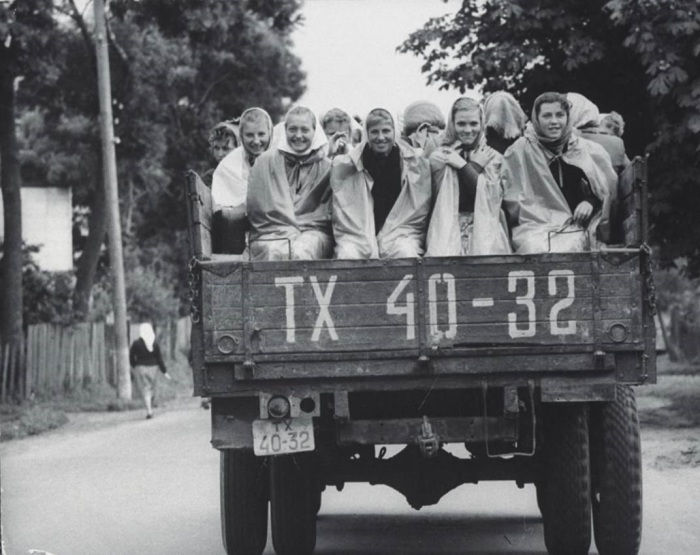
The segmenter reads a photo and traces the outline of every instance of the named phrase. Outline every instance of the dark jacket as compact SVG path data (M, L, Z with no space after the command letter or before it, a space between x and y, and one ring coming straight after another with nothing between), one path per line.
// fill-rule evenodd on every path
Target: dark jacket
M130 365L133 367L138 366L158 366L163 374L167 373L167 370L164 364L159 346L157 342L154 342L152 351L147 350L144 339L140 338L132 343L129 354Z

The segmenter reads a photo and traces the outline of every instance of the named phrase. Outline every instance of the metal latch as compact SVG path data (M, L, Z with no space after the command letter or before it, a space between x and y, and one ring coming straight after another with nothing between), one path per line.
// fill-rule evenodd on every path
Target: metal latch
M423 415L423 422L421 426L421 435L416 439L422 455L426 458L432 458L437 454L439 447L439 439L437 434L433 430L432 426L429 421L427 416Z

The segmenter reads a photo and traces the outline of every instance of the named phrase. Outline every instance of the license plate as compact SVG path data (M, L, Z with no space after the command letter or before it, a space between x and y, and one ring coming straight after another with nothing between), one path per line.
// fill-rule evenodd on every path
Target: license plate
M253 429L254 451L255 455L262 456L311 451L315 449L312 417L303 417L278 420L253 420Z

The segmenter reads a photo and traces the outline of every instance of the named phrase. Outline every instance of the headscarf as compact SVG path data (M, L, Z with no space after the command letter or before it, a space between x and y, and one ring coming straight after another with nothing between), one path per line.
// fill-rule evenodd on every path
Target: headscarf
M569 119L574 129L580 129L591 125L598 126L599 111L598 107L592 102L581 94L569 92L566 97L570 104L570 110Z
M149 352L153 351L155 340L155 333L151 324L149 323L141 323L139 327L139 334Z
M254 164L257 157L253 158L252 154L245 148L244 143L226 155L217 166L212 177L212 195L216 206L236 206L245 205L247 192L247 186L250 170ZM265 150L269 149L272 142L272 121L268 113L260 108L254 107L244 111L241 118L252 112L259 112L264 114L270 136L268 144Z
M572 120L569 108L568 101L565 96L558 93L543 93L535 99L531 117L531 126L527 126L525 135L536 141L543 147L551 152L560 153L570 140L572 132ZM567 121L560 137L556 139L552 139L545 136L540 126L537 115L538 110L541 104L560 102L567 113Z
M242 137L245 120L246 115L258 112L263 114L264 118L267 123L269 138L268 144L264 150L268 150L272 144L273 136L273 123L271 118L267 112L261 108L257 107L251 107L243 112L240 117L240 123L241 143L247 154L248 162L254 162L254 159L251 160L253 154L245 148L245 144Z
M323 148L328 146L328 140L315 113L306 107L298 106L289 111L285 117L285 123L284 132L281 136L277 145L277 147L281 152L286 153L298 158L306 156L312 152L316 152ZM298 152L294 150L288 142L286 131L286 122L289 117L291 112L298 108L305 108L313 116L314 130L314 135L310 146L303 152Z
M481 129L473 144L469 149L470 150L474 148L479 144L484 135L484 116L482 107L477 101L469 97L460 97L455 101L450 110L446 128L443 136L442 143L443 146L455 146L455 143L461 143L456 131L455 124L455 120L456 114L460 111L471 111L478 110Z
M505 139L515 139L521 136L527 120L527 116L515 98L509 93L505 91L498 91L488 96L484 103L483 110L484 128L491 128L497 131L498 134Z

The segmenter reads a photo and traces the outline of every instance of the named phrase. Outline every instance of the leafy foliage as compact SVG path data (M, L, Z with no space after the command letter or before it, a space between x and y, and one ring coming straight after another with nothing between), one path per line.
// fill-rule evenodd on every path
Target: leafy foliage
M423 68L430 83L442 83L442 88L482 88L486 92L505 89L516 95L525 106L531 106L536 96L548 90L580 92L595 102L603 112L619 111L626 120L626 146L631 155L649 154L653 242L659 244L662 262L669 266L679 257L687 258L686 273L700 276L700 227L696 223L700 207L700 27L700 11L695 0L675 0L667 2L652 0L465 0L456 14L430 20L399 47L400 51L414 53L426 59Z
M277 118L305 89L300 60L291 52L290 34L301 21L299 0L242 0L230 3L213 0L112 0L109 4L108 31L121 210L126 256L127 298L132 318L154 318L183 311L186 304L187 247L182 177L184 169L206 170L212 165L207 144L208 130L218 121L238 115L248 106L262 106ZM21 27L25 43L42 46L14 64L21 79L17 93L21 171L25 185L71 187L75 206L75 227L82 230L75 248L97 272L77 272L78 280L95 280L92 317L109 310L108 291L109 258L102 245L104 228L85 218L86 208L101 200L102 172L98 120L97 82L91 17L81 12L73 0L35 0L12 3L14 9L26 9L35 19ZM51 41L42 36L48 24L52 27ZM85 233L95 233L99 241L83 240ZM0 17L0 39L3 35L5 22ZM10 18L13 14L3 8L0 14Z
M43 322L68 324L72 322L71 294L74 277L71 272L58 273L41 270L32 256L39 251L39 247L24 244L22 251L23 322L25 326ZM0 275L0 290L5 289Z

